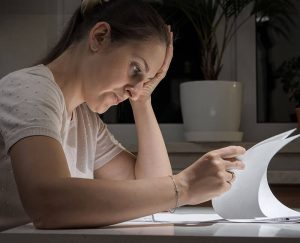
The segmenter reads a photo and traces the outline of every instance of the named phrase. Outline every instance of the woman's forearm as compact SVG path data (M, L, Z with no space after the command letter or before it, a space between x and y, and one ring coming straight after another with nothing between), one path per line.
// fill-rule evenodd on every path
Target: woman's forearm
M137 132L138 142L138 153L136 165L135 170L136 178L144 178L157 177L164 176L172 174L172 170L169 158L165 144L157 121L151 104L151 98L147 102L137 102L131 101L131 105L133 110Z
M36 191L32 191L37 206L34 210L34 214L31 216L37 228L59 228L96 227L109 225L151 214L174 207L175 203L174 191L171 179L167 177L162 178L156 178L137 180L120 181L104 180L96 180L73 178L60 179L50 183Z

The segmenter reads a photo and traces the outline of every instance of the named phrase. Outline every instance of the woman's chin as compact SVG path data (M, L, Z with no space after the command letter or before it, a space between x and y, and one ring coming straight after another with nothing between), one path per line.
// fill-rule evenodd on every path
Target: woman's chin
M101 114L105 113L106 112L112 107L118 105L116 104L105 104L107 105L96 106L88 105L91 110L96 113Z
M96 113L101 114L105 113L110 107L111 106L103 106L99 107L98 105L98 107L89 105L88 106L92 112Z
M109 107L105 109L97 109L95 112L99 114L104 114L107 110L108 112Z

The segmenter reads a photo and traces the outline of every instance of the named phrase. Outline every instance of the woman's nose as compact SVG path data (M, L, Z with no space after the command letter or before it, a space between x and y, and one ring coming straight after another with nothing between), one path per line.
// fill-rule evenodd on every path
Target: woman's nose
M129 86L125 88L125 89L128 94L130 99L135 100L133 101L137 100L141 92L143 86L142 82L140 83L139 83L133 86Z
M138 90L134 87L128 87L125 89L128 94L129 98L135 101L136 100L138 99L139 93L138 95Z

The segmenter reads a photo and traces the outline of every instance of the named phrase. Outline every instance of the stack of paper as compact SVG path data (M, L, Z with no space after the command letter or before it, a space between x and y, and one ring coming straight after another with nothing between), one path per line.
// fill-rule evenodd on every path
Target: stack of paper
M248 150L246 152L240 159L245 163L246 167L244 171L234 171L236 175L236 181L232 184L232 188L223 195L212 200L214 210L222 217L229 220L236 221L239 219L239 221L248 219L253 220L268 220L269 217L271 221L300 221L300 213L285 206L275 197L270 189L267 178L267 169L270 162L273 157L280 149L293 140L299 137L300 135L289 137L288 136L296 130L294 129L278 135L265 140L257 144Z

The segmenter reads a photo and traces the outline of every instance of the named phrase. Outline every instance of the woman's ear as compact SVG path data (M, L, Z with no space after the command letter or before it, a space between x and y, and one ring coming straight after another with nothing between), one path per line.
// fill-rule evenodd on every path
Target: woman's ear
M92 52L97 52L102 49L103 49L103 46L108 43L109 40L110 42L110 35L111 31L110 26L108 23L104 22L98 22L91 30L89 36L89 47Z

